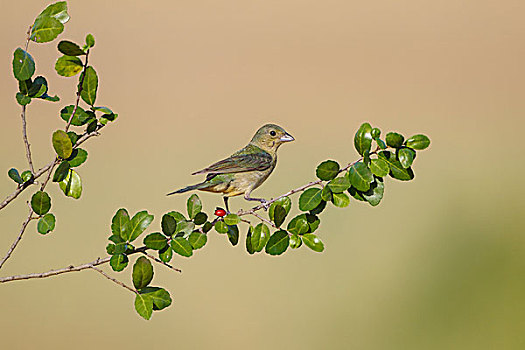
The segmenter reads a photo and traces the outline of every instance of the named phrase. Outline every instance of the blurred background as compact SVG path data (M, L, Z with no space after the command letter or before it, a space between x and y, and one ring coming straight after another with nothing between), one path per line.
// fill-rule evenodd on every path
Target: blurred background
M85 185L81 200L66 199L54 183L49 186L58 228L46 237L38 234L33 222L1 275L35 272L86 262L104 255L112 215L122 206L133 212L146 209L156 216L151 230L158 230L163 212L184 209L187 196L165 197L165 193L197 180L189 174L244 146L257 128L268 121L284 126L298 141L280 148L278 169L255 194L270 198L313 179L317 163L330 158L345 163L354 160L353 134L364 120L386 132L394 130L408 136L423 132L432 138L431 148L420 153L415 163L416 180L405 184L388 178L384 201L376 208L354 201L345 209L330 208L323 215L319 233L327 248L321 255L305 248L277 257L247 255L243 243L233 249L225 237L211 232L207 246L190 259L175 257L172 263L183 270L182 276L156 264L153 284L167 288L173 297L173 305L146 322L133 311L133 295L94 272L73 273L42 280L12 282L0 285L2 347L9 349L76 349L166 347L189 349L523 349L525 345L525 239L522 135L525 106L525 29L523 1L314 1L69 1L70 20L60 38L82 43L87 33L95 34L96 44L89 59L99 73L98 105L108 105L120 118L87 144L88 162L78 169ZM14 189L6 170L27 168L21 133L20 109L14 98L17 87L11 68L12 52L24 43L26 30L48 1L4 1L0 35L1 162L0 191L2 198ZM37 168L52 160L51 132L64 125L58 114L62 107L73 103L76 78L59 78L52 67L59 54L54 43L29 46L39 73L48 77L51 92L62 97L57 104L34 101L28 108L29 136ZM4 256L24 220L31 191L0 212L0 253ZM201 194L207 212L222 204L220 196ZM249 207L241 198L230 201L232 208ZM130 268L117 277L130 284Z

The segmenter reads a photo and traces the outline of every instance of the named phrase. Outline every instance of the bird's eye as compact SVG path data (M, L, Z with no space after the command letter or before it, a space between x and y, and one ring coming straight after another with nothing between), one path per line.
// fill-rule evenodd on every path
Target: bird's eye
M276 132L272 130L271 132L270 130L270 135L272 136L276 136Z

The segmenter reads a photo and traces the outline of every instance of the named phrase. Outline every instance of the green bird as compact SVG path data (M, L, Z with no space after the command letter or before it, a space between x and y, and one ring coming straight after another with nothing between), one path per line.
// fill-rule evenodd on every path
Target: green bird
M273 124L267 124L259 128L247 146L228 157L192 174L192 175L203 174L207 174L206 178L203 182L183 188L166 195L169 195L196 190L218 193L222 193L226 209L229 213L228 202L229 197L244 195L244 198L249 201L258 201L266 205L266 200L262 198L254 198L250 197L251 192L260 186L269 176L275 168L277 160L277 150L284 143L296 140L280 126Z

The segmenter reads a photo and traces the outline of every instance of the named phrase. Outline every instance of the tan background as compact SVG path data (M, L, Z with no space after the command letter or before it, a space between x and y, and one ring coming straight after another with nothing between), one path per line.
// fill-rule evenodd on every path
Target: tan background
M432 137L432 146L415 160L416 181L404 184L388 178L385 199L377 209L355 201L346 209L330 209L324 214L320 235L327 247L322 255L303 249L278 258L248 255L242 246L231 248L225 237L211 233L208 245L191 259L175 258L173 262L185 271L181 276L157 265L154 283L170 290L175 304L146 323L136 315L131 294L90 271L47 279L9 283L0 286L0 331L3 349L126 348L319 349L523 349L525 345L525 263L523 159L525 30L524 1L222 1L70 1L71 20L60 38L82 42L87 32L93 33L97 42L90 60L100 75L98 104L111 106L121 117L88 145L89 161L79 169L85 185L80 202L61 196L55 184L49 186L58 228L47 237L38 235L33 224L1 275L37 272L103 257L111 216L121 206L133 212L146 208L157 216L152 228L158 231L160 215L168 210L184 208L185 196L165 198L164 193L196 180L188 174L243 146L259 126L270 121L284 126L298 141L281 149L277 170L257 194L270 198L312 179L316 164L328 158L346 162L357 158L351 141L358 126L366 120L386 131L394 128L408 136L421 131ZM0 25L1 172L26 166L11 62L13 49L23 44L26 29L47 1L2 1L3 18ZM47 76L52 90L63 99L57 104L34 102L29 106L29 134L38 167L52 159L51 132L64 125L57 114L62 106L72 103L75 80L58 77L52 69L57 56L56 43L29 46L37 64L37 73ZM13 240L25 215L29 193L0 213L0 244L2 255ZM2 197L13 190L12 182L3 174L0 183ZM221 202L220 197L203 194L208 212ZM247 206L242 199L234 199L232 207ZM118 277L130 281L130 270Z

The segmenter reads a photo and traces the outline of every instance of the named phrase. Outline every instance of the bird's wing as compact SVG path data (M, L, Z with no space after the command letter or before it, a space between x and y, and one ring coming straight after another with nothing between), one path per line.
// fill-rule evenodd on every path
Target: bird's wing
M253 171L262 171L271 167L273 159L270 154L262 150L254 152L244 149L227 158L213 164L206 168L192 174L192 175L209 173L216 174L223 174Z

